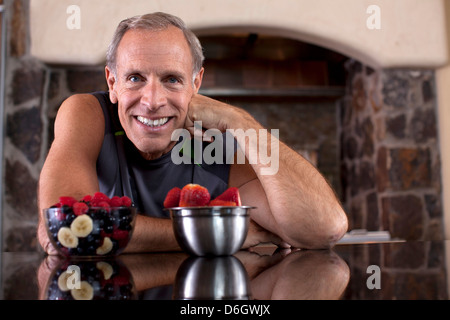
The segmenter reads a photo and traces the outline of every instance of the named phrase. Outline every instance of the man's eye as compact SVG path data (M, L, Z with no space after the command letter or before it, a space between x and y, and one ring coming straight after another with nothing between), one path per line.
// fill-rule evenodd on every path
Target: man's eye
M135 83L140 81L140 78L138 76L132 75L134 76L130 76L128 79L129 81Z
M167 80L169 83L174 84L178 83L179 82L177 78L175 77L169 77Z

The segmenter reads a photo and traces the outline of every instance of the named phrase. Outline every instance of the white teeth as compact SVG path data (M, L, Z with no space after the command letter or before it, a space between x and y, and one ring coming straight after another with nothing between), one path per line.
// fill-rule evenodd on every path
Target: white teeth
M165 124L170 119L167 117L165 117L154 120L149 119L141 116L137 116L137 120L146 125L152 127L161 126Z

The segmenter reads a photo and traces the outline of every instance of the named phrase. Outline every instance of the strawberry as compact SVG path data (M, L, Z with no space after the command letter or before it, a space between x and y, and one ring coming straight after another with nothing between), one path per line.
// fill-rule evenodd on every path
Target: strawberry
M180 199L179 206L182 207L205 206L209 203L210 199L210 195L208 190L204 187L197 184L188 184L182 188L180 194Z
M213 200L219 200L230 201L234 202L236 206L241 206L241 201L239 191L239 189L235 187L231 187L226 190L220 195Z
M236 203L233 201L227 201L218 199L214 199L213 201L212 199L208 205L209 206L236 206Z
M180 188L176 187L175 187L171 189L167 194L163 204L165 208L178 207L179 205L181 190Z
M84 214L88 212L89 208L87 204L83 202L77 202L73 204L73 210L74 214L78 216Z

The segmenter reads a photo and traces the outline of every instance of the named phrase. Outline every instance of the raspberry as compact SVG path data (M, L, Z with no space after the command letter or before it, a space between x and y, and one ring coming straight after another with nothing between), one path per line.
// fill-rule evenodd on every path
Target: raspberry
M59 203L63 206L65 205L70 207L75 203L79 201L73 197L69 196L62 196L60 197L59 198Z
M122 196L121 198L122 206L124 206L128 207L132 206L132 201L129 197L125 196Z
M105 193L99 192L95 192L92 198L92 200L99 201L104 201L108 202L110 201L109 197L104 194Z
M122 206L122 202L120 197L118 196L114 196L110 199L110 203L109 201L111 207L118 207Z
M89 208L87 204L83 202L77 202L73 204L73 210L74 214L78 216L84 214L85 214L88 212Z

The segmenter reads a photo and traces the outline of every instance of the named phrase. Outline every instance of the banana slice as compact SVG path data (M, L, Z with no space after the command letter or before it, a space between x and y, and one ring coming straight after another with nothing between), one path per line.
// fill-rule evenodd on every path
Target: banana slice
M72 232L70 228L66 227L61 227L58 232L57 237L59 241L64 247L71 248L76 248L78 245L78 239L76 235Z
M70 226L70 228L74 235L78 237L85 237L91 233L93 229L93 222L90 216L83 214L84 215L77 216L73 221Z
M103 241L103 242L102 246L101 246L96 249L96 253L99 255L104 255L108 253L112 250L113 246L113 244L110 238L109 237L105 237Z
M94 288L86 281L81 281L80 284L80 288L78 289L71 289L70 292L72 296L75 300L92 300L94 296Z
M106 280L110 279L113 274L114 271L112 266L109 263L102 261L98 262L97 261L96 268L102 271L104 279Z
M66 271L63 271L58 278L58 283L57 281L58 287L61 291L65 292L70 290L67 285L67 281L68 279L72 274Z

